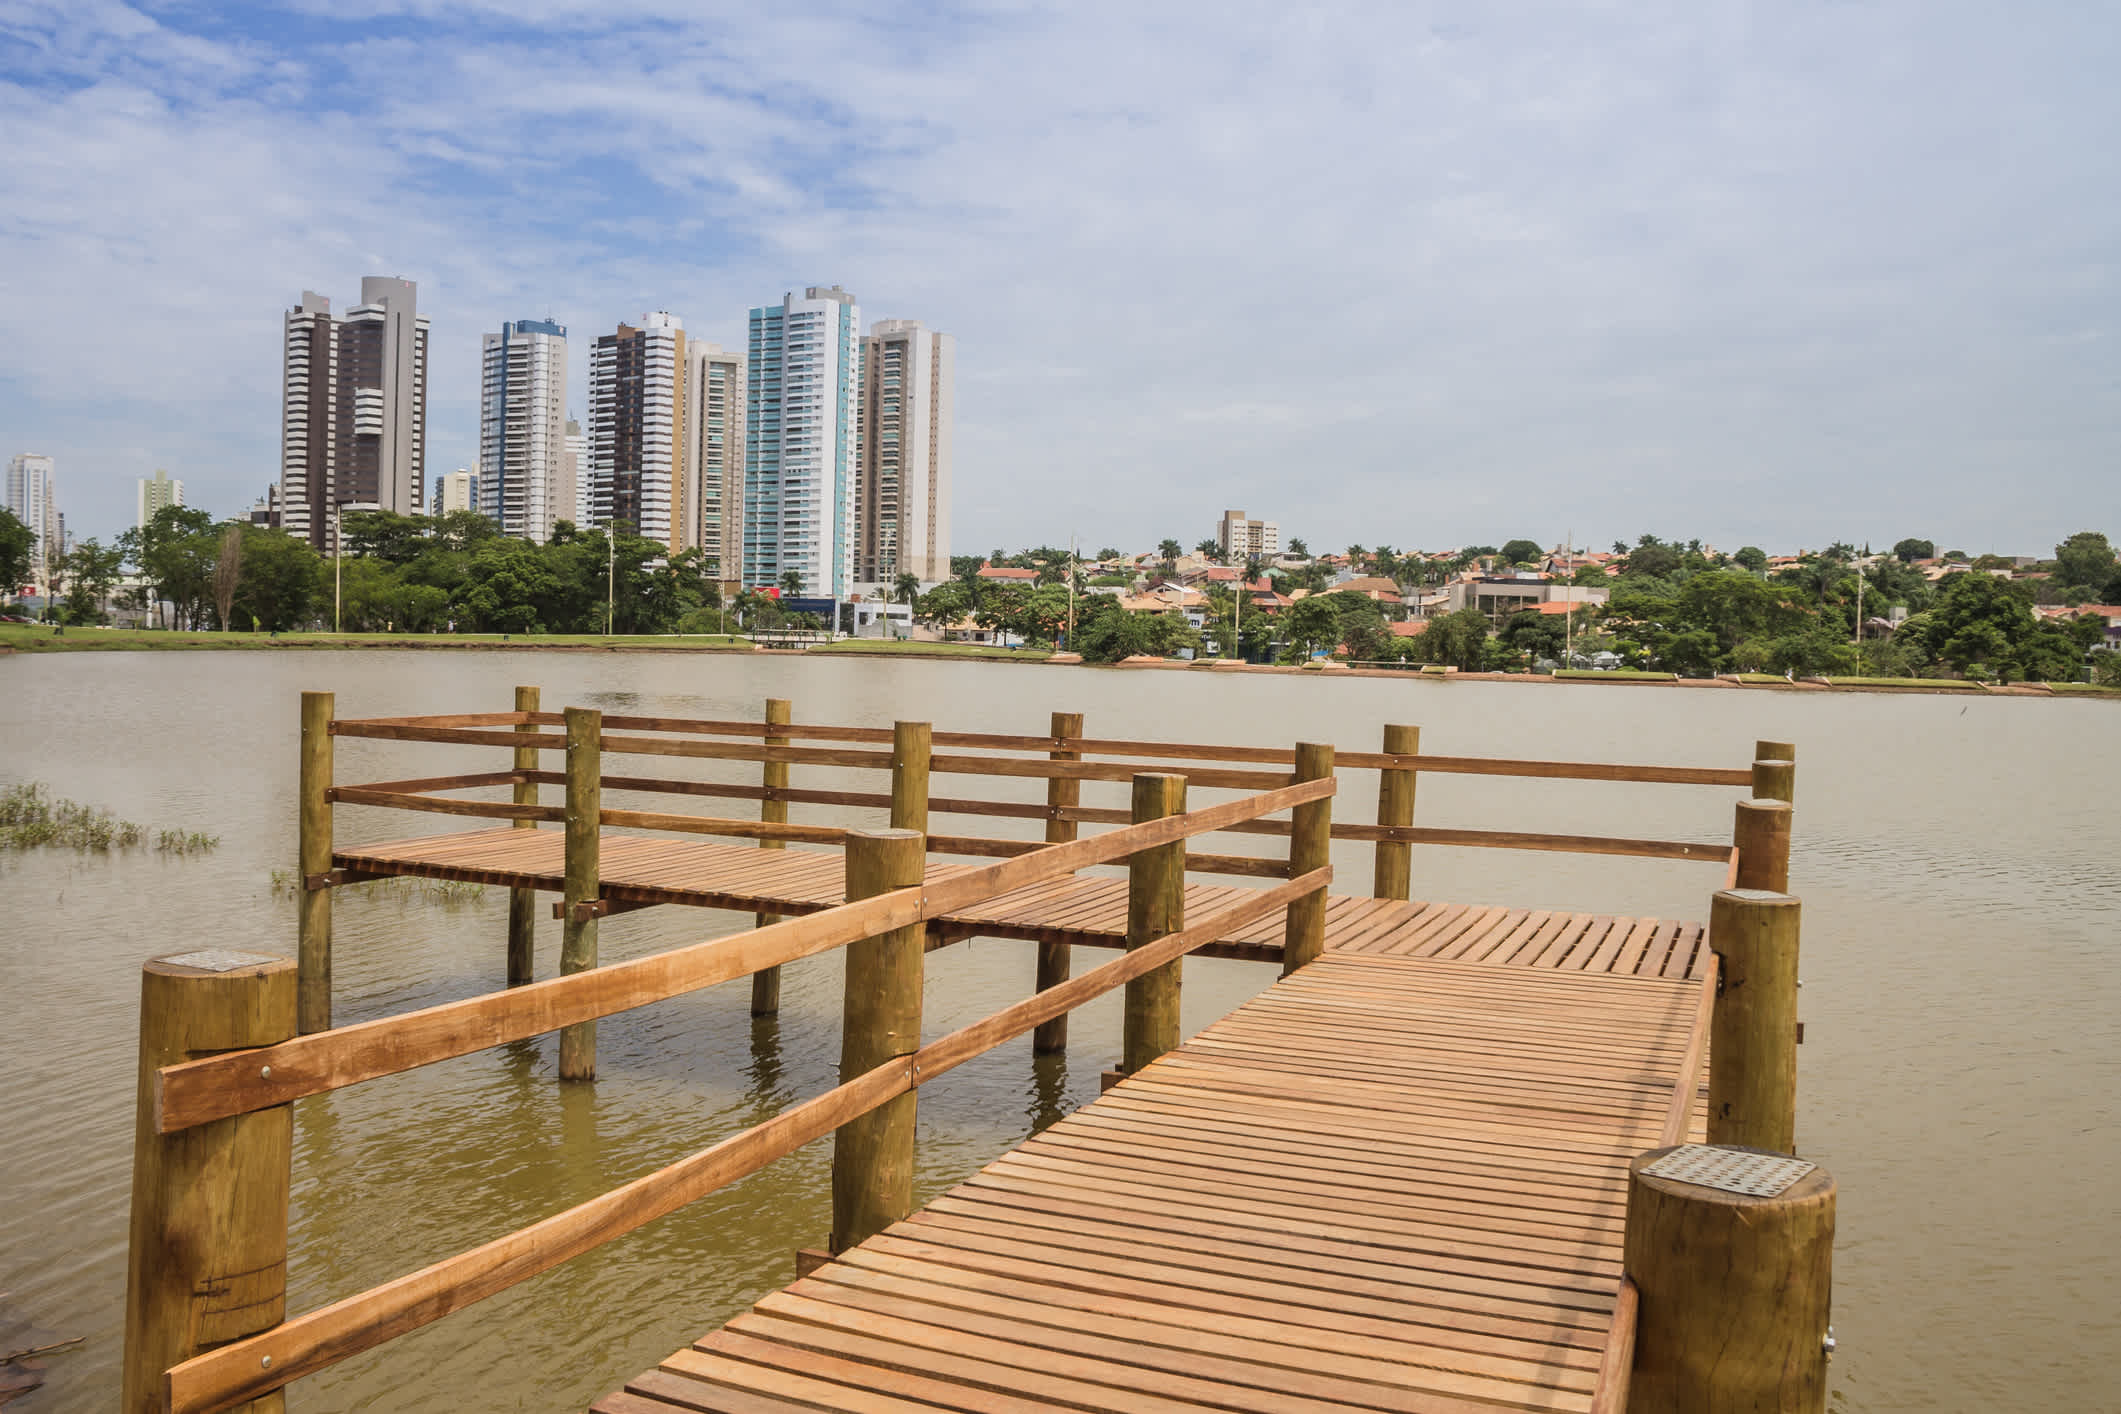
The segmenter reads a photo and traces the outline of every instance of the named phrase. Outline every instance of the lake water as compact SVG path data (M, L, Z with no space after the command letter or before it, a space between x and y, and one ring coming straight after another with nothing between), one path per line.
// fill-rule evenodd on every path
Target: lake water
M18 1312L86 1340L23 1410L107 1408L120 1362L139 962L208 944L292 954L293 904L270 879L293 864L296 693L334 689L342 717L507 709L514 683L542 684L546 707L756 718L766 696L790 696L800 720L1041 733L1052 709L1084 711L1090 735L1276 745L1303 738L1374 750L1384 721L1417 722L1432 753L1742 766L1758 737L1796 741L1800 758L1793 888L1805 902L1799 1146L1840 1179L1832 1407L1852 1411L2113 1408L2121 1337L2121 713L2108 703L1135 672L973 663L655 655L244 652L27 656L0 659L0 784L28 779L147 824L217 832L221 848L205 858L0 856L0 974L10 1006L0 1043L0 1290ZM492 1238L713 1142L833 1083L840 998L835 959L789 967L780 1017L754 1023L742 982L603 1021L597 1084L558 1087L551 1039L481 1053L298 1105L290 1300L304 1311ZM829 1144L822 1142L641 1233L291 1389L295 1409L576 1410L789 1278L792 1252L825 1236ZM506 894L453 903L351 888L337 899L337 1017L343 1024L486 991L501 983ZM1072 1054L1035 1063L1020 1039L921 1091L921 1194L957 1181L1049 1116L1088 1100L1119 1049L1117 996L1075 1014ZM1414 854L1417 897L1702 918L1720 865L1425 848ZM1423 824L1727 840L1734 791L1432 775L1419 788ZM930 955L926 1026L936 1035L1026 994L1031 945L985 939ZM341 739L337 778L349 782L502 767L501 752ZM738 929L735 915L658 908L603 923L606 962ZM1272 980L1259 965L1194 960L1185 974L1188 1033ZM341 807L342 841L448 829L447 819ZM1371 818L1375 776L1347 774L1340 817ZM1342 892L1367 887L1368 848L1338 846ZM556 967L557 924L540 922L540 976ZM1022 822L955 819L965 830L999 834ZM875 819L794 806L797 820ZM1085 803L1121 803L1115 784Z

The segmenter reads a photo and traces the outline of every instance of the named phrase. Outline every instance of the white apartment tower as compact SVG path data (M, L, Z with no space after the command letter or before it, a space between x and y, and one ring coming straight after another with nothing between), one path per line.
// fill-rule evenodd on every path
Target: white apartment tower
M56 505L53 458L41 454L21 453L10 459L6 488L8 508L33 534L32 562L40 590L48 577L48 561L64 553L63 529ZM20 586L3 586L10 591Z
M738 580L742 561L746 381L744 356L711 343L697 341L689 346L683 504L687 507L682 536L686 548L701 549L707 575L729 584Z
M1217 539L1225 559L1244 559L1250 557L1272 557L1280 553L1280 532L1277 522L1249 518L1243 510L1225 510L1218 523Z
M592 522L599 525L627 522L639 536L665 544L674 552L683 548L686 391L687 357L682 319L665 311L644 315L638 327L624 325L597 340L590 362L590 417L588 449L593 492Z
M138 478L136 485L136 527L145 528L156 512L164 508L184 506L183 480L170 478L165 470L158 468L153 478Z
M468 468L460 468L453 472L435 479L432 513L440 517L459 511L480 511L479 494L482 477Z
M565 424L564 441L565 476L574 489L574 498L570 518L577 528L586 528L593 524L594 490L589 468L586 436L579 421L570 415Z
M566 452L567 335L564 327L551 321L523 320L504 323L499 333L483 334L478 508L507 534L542 543L550 538L554 523L575 517L576 488Z
M929 583L949 578L950 508L955 340L911 320L879 320L862 340L862 388L859 471L856 501L856 579L889 585L903 572Z
M423 504L428 320L418 313L414 281L364 276L359 303L335 319L327 299L308 290L283 319L283 431L281 477L284 528L325 549L339 504L361 503L408 515L418 513Z
M853 296L838 286L808 288L801 298L790 292L779 306L753 307L749 319L742 579L747 586L774 587L791 571L799 578L801 596L843 599L854 579L857 416L860 397L859 308Z

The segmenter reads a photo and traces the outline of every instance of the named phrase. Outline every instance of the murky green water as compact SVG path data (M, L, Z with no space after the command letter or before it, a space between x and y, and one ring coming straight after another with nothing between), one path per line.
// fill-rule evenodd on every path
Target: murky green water
M1800 1145L1841 1179L1834 1407L1858 1411L2111 1407L2121 1328L2121 1127L2121 711L2096 703L1214 676L949 663L574 654L186 653L0 659L0 783L31 778L146 823L216 831L224 843L206 860L48 854L0 859L0 973L10 1005L0 1044L0 1292L43 1324L88 1337L25 1411L107 1408L118 1371L139 961L208 944L291 953L294 906L269 884L293 856L296 692L329 687L345 716L506 709L515 682L541 683L549 706L749 718L767 695L792 696L800 720L1041 732L1051 709L1085 711L1091 734L1277 745L1303 737L1369 750L1386 720L1418 722L1433 753L1741 765L1760 736L1800 743L1795 887L1807 904ZM603 1021L597 1085L559 1088L551 1040L481 1053L299 1105L290 1296L304 1310L469 1247L698 1149L832 1083L837 1050L839 967L828 957L788 969L781 1017L755 1024L743 982ZM828 1144L821 1143L641 1233L290 1390L294 1409L576 1410L788 1278L792 1251L826 1232ZM505 895L445 906L406 892L345 890L336 910L338 1019L353 1021L490 990L502 976ZM1119 1048L1116 997L1077 1013L1070 1057L1035 1066L1021 1039L921 1091L922 1192L955 1182L1050 1114L1086 1101ZM1700 918L1721 871L1705 865L1434 848L1416 853L1416 893L1461 900ZM1424 823L1713 840L1729 835L1729 791L1425 776L1419 810ZM978 1018L1029 990L1030 945L984 939L930 956L929 1034ZM341 781L499 768L499 752L341 740ZM660 908L606 921L602 956L617 960L742 927L736 916ZM1194 1030L1268 982L1267 968L1198 960L1188 964L1186 1026ZM341 808L340 838L373 839L451 827L446 819ZM1343 818L1373 810L1374 777L1349 775ZM1343 889L1367 886L1368 850L1341 846ZM557 926L541 922L540 975L556 966ZM1025 822L957 819L965 830L999 834ZM796 819L869 818L795 807Z

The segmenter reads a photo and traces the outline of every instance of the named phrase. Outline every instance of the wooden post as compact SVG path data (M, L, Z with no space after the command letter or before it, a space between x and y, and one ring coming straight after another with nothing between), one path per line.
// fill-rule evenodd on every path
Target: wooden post
M1793 809L1787 802L1771 799L1755 799L1737 803L1733 842L1739 853L1735 887L1781 893L1788 892Z
M332 868L332 810L327 794L333 783L333 740L329 730L334 716L334 693L305 691L301 698L298 845L298 908L299 1030L305 1034L330 1029L332 1009L332 948L333 898L326 879Z
M511 889L506 969L506 984L514 986L530 982L534 977L536 894L535 889ZM514 698L516 712L534 713L540 710L540 689L535 686L516 686ZM540 750L534 747L518 747L514 749L513 766L517 772L533 772L540 768ZM535 805L538 801L539 789L534 781L518 781L513 788L513 803ZM516 820L513 827L520 829L535 829L535 821ZM523 725L517 731L535 731L534 727Z
M1129 896L1126 947L1131 951L1184 928L1185 841L1138 850L1129 858ZM1180 1040L1181 957L1126 983L1121 1073L1132 1075L1177 1046ZM1132 782L1132 821L1142 823L1184 812L1187 780L1183 774L1137 773Z
M1373 897L1406 901L1411 897L1411 844L1404 841L1379 840L1375 848ZM1384 827L1408 827L1413 822L1418 774L1413 770L1385 769L1380 772L1377 824ZM1420 747L1420 727L1412 725L1389 724L1384 727L1383 752L1395 755L1418 755Z
M775 965L752 974L751 1014L755 1016L771 1015L779 1012L782 969ZM767 762L762 765L761 783L769 791L786 788L790 784L789 765L784 762ZM764 721L768 726L789 725L792 721L792 702L788 699L770 698L766 700ZM788 819L787 801L769 798L761 802L760 816L761 822L786 823ZM792 738L768 733L763 740L765 746L786 746ZM780 914L759 913L755 922L761 927L780 921ZM761 839L761 849L784 850L786 841Z
M1080 805L1080 780L1054 777L1047 780L1047 815L1044 838L1048 844L1072 842L1078 838L1078 822L1060 817L1060 812ZM1037 944L1035 987L1039 992L1069 980L1072 968L1071 945L1064 942L1041 942ZM1034 1055L1064 1052L1067 1046L1068 1017L1064 1014L1034 1028L1032 1044ZM1080 738L1083 733L1083 714L1053 711L1050 720L1050 734L1057 742ZM1053 761L1079 761L1080 752L1058 748L1048 754Z
M925 925L916 923L850 944L847 950L840 1077L842 1084L920 1048ZM832 1171L833 1227L828 1247L835 1256L905 1217L911 1211L917 1094L909 1091L840 1127L835 1134ZM846 895L849 902L921 883L927 846L919 831L851 831L846 842Z
M600 799L601 711L570 707L565 709L566 733L565 865L560 973L565 976L595 968L598 963L598 923L590 907L600 898ZM591 1019L562 1029L559 1052L559 1075L562 1080L594 1080L596 1069L596 1022Z
M1641 1169L1673 1151L1661 1148L1633 1160L1625 1232L1625 1270L1640 1292L1637 1337L1627 1407L1631 1414L1707 1414L1711 1411L1756 1411L1760 1414L1823 1414L1837 1186L1827 1170L1815 1168L1776 1197L1759 1197L1642 1173Z
M1794 803L1795 744L1762 740L1756 742L1752 793L1754 797L1774 799Z
M1289 874L1292 879L1326 866L1330 861L1331 831L1331 797L1293 807L1291 814ZM1282 974L1286 976L1323 954L1327 895L1322 890L1291 900L1286 911ZM1294 783L1301 783L1329 778L1334 774L1334 746L1322 743L1298 743L1295 748Z
M910 830L926 835L928 831L928 803L932 746L932 727L929 722L894 722L892 757L890 822L893 829Z
M137 1106L121 1400L125 1414L159 1414L165 1407L165 1370L198 1354L278 1325L284 1318L292 1133L292 1106L282 1105L164 1135L157 1131L154 1081L157 1068L210 1054L283 1042L297 1035L299 965L293 960L216 949L154 959L142 967ZM285 1402L277 1391L238 1408L278 1414Z
M1794 1138L1800 902L1787 894L1750 889L1719 890L1712 902L1709 943L1720 960L1720 975L1712 1012L1707 1130L1710 1143L1741 1145L1794 1154Z

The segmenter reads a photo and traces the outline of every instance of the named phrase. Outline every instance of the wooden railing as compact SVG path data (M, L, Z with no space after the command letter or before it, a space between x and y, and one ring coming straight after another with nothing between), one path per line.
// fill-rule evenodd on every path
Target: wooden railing
M1322 863L1336 783L1330 774L1187 812L1182 781L1158 773L1136 774L1137 819L1124 828L922 883L925 841L914 831L847 832L847 904L686 948L335 1030L296 1035L294 969L283 960L252 958L217 971L219 954L194 954L150 963L143 984L143 1032L124 1407L208 1412L252 1400L484 1298L701 1198L823 1135L836 1132L834 1252L904 1216L911 1194L893 1183L912 1171L910 1097L943 1073L1112 989L1127 987L1125 1070L1135 1070L1178 1042L1178 959L1233 929L1284 909L1291 967L1319 954L1330 867ZM507 1236L313 1311L283 1321L292 1102L549 1031L569 1032L602 1018L850 944L843 1083L745 1132ZM918 1044L922 924L1000 894L1125 860L1138 924L1122 956L930 1043ZM1283 811L1299 812L1290 847L1295 875L1197 921L1184 920L1184 841ZM573 713L577 747L591 736Z
M1414 782L1421 773L1737 787L1761 794L1759 769L1658 766L1422 755L1416 728L1388 726L1385 752L1335 752L1334 769L1377 770L1381 778L1377 823L1337 822L1333 838L1377 844L1381 862L1414 845L1514 849L1727 862L1731 845L1556 833L1413 826ZM1154 768L1184 774L1193 788L1261 790L1294 780L1295 750L1080 737L931 732L930 746L952 752L929 757L927 772L1067 782L1128 780L1140 763L1087 759L1106 756L1155 761ZM607 715L601 718L603 753L897 772L892 751L859 748L891 745L893 729L698 719ZM521 729L563 725L561 713L514 712L333 721L336 736L539 750L560 749L565 743L554 734ZM533 770L334 787L332 801L494 819L554 821L558 808L448 799L439 792L507 784L565 784L563 773ZM888 808L893 797L877 792L791 788L783 785L605 776L607 788L633 792L832 806ZM604 824L832 845L845 833L833 827L612 810ZM1067 803L928 797L926 776L918 784L932 813L1106 824L1125 823L1126 811ZM1005 856L1037 847L1022 840L934 833L929 844L936 853ZM1189 860L1193 870L1272 877L1257 861L1239 855ZM708 740L713 737L845 743L823 747ZM1243 824L1237 833L1287 834L1286 821Z

